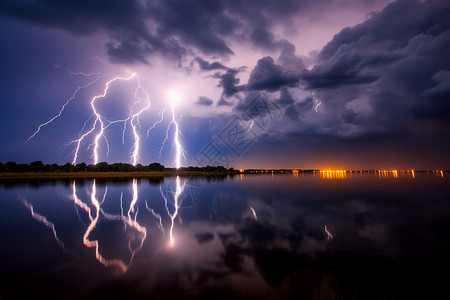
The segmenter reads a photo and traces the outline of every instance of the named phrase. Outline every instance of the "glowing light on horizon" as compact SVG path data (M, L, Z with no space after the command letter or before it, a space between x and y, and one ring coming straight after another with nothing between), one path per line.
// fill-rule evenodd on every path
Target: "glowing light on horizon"
M391 176L394 178L398 178L399 174L399 171L397 170L377 170L378 177L383 178L387 178ZM415 174L413 170L412 172L412 176L415 177Z
M345 170L320 170L319 173L321 178L326 179L345 179L347 176L347 171Z

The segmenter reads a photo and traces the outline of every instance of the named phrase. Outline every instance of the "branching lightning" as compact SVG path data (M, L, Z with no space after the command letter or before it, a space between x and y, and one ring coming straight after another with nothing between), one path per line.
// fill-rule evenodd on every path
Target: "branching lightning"
M162 143L161 147L159 151L159 156L160 156L169 137L169 131L173 124L175 126L174 135L173 145L175 146L175 159L174 161L176 169L179 169L181 166L181 155L186 161L186 156L185 151L180 142L179 137L181 134L179 127L179 121L176 120L175 108L175 104L178 99L178 94L172 90L169 94L171 104L171 108L172 118L166 129L165 133L165 137ZM165 107L163 111L167 110ZM158 121L155 125L159 123Z
M163 122L164 118L164 114L166 110L166 107L164 107L160 112L161 117L159 118L161 119L156 122L148 129L147 134L147 139L149 135L149 133L150 131L156 127L159 123Z
M66 101L58 113L46 122L39 125L37 129L25 142L27 142L30 140L40 132L41 128L51 123L56 119L60 117L68 104L74 99L79 91L83 89L88 87L96 82L100 77L96 77L94 80L83 86L79 86L74 92L70 98L66 100ZM86 75L88 76L95 75L93 74L89 74L91 75ZM69 69L68 71L72 73Z
M91 202L95 209L95 218L92 214L90 207L80 200L77 195L75 181L73 182L72 189L72 195L74 203L88 213L90 223L83 236L83 242L86 247L91 248L95 248L96 259L102 264L106 266L115 266L122 272L126 272L129 266L132 262L135 256L142 248L147 236L147 230L137 222L137 216L138 212L135 207L138 199L137 181L134 179L132 186L133 196L127 216L123 216L122 195L121 198L121 215L114 215L106 213L101 207L102 203L106 200L107 190L106 188L101 202L99 202L96 196L96 184L94 179L92 186L91 197ZM135 237L130 237L128 244L130 253L131 254L130 261L126 265L122 260L116 259L111 259L109 260L103 257L99 250L99 244L98 240L91 241L89 237L97 225L100 215L100 214L109 220L119 220L123 222L124 227L128 226L135 229L138 233L137 241L138 239L137 247L133 248L131 244Z
M106 134L108 128L114 124L123 124L122 135L122 143L125 144L125 134L129 128L133 139L133 143L130 149L130 163L135 166L140 160L141 142L140 133L141 129L140 118L151 106L149 93L144 89L137 74L133 73L129 76L118 76L105 81L102 91L91 98L89 104L91 113L89 118L84 123L77 139L70 141L67 146L74 145L72 164L76 165L83 145L87 145L87 150L92 154L93 164L98 164L102 155L101 149L105 148L108 156L110 147ZM82 223L83 210L87 215L89 222L83 236L83 243L86 247L95 249L95 257L103 265L116 267L125 273L136 255L142 248L147 236L147 229L139 224L137 220L139 210L137 205L138 199L138 180L134 179L132 185L132 199L128 210L124 212L122 194L120 199L121 207L120 216L107 213L101 208L107 197L107 188L99 202L95 179L90 192L90 203L85 203L78 196L74 180L72 187L72 198L79 218ZM129 237L128 246L131 256L130 261L126 263L119 259L107 259L101 253L98 240L92 240L92 233L101 217L111 220L118 220L123 222L124 229L132 228L138 232ZM101 112L98 104L101 100L106 98L110 92L110 88L118 82L136 81L136 86L134 90L133 99L128 106L129 110L125 118L109 119ZM177 116L175 108L178 96L175 92L169 92L171 118L165 130L165 136L158 153L160 157L168 139L173 136L172 148L175 153L173 163L177 170L181 167L183 157L186 161L186 154L181 142L180 122L182 115ZM174 182L174 188L170 195L164 195L160 186L161 194L164 200L166 210L171 222L169 233L169 246L173 247L175 243L174 234L175 220L182 221L179 214L180 202L186 183L177 175ZM54 67L63 69L73 75L81 75L93 78L90 82L75 89L71 97L67 99L57 114L44 123L40 124L32 135L26 140L27 142L36 136L42 128L50 124L62 115L72 100L76 99L80 91L93 85L102 77L97 73L90 73L74 72L66 68L57 65ZM33 217L52 229L56 240L60 246L65 247L57 236L54 224L50 222L44 217L34 212L32 205L24 200L25 205L30 210ZM146 209L158 220L157 225L164 234L164 229L161 216L148 206L146 201ZM165 120L166 106L159 113L160 117L147 131L147 138L152 129ZM173 208L168 206L168 196L173 197Z
M150 107L150 102L149 95L142 86L136 73L134 73L128 77L116 77L110 80L106 83L102 94L94 96L91 101L90 104L95 119L92 125L88 131L82 134L80 138L71 142L76 144L74 155L72 162L75 166L81 144L85 138L94 132L98 126L98 131L94 138L93 147L94 164L97 164L99 160L99 141L102 136L106 139L104 133L105 129L112 124L119 122L124 122L125 126L127 122L130 122L134 137L134 143L132 148L131 159L132 164L136 165L139 159L139 145L140 138L138 133L140 125L139 120L139 116ZM116 81L128 81L134 78L137 78L137 86L134 95L139 102L138 92L141 91L145 94L145 106L143 107L133 114L131 107L128 118L123 120L109 121L102 117L102 116L98 111L95 105L97 100L103 98L107 95L110 85Z
M102 74L98 73L92 73L76 72L72 71L69 69L58 64L57 64L53 66L56 68L62 69L73 75L82 75L87 77L94 76L99 76Z
M175 221L176 217L177 218L180 206L179 198L183 191L185 187L186 181L182 184L179 176L176 176L175 186L175 190L173 193L174 206L174 210L172 214L170 211L168 205L168 200L167 198L162 191L160 186L160 191L163 198L165 202L165 207L168 215L171 220L171 224L169 234L169 247L172 247L171 248L175 245L175 241L174 237L173 232Z
M71 141L67 145L76 144L73 154L72 165L76 164L82 143L91 135L94 135L92 143L88 145L87 149L92 151L92 155L94 164L99 163L99 154L100 140L102 137L105 141L107 150L106 154L109 155L109 144L104 131L113 124L122 123L124 127L122 135L122 142L125 143L125 133L127 128L127 124L131 124L130 125L134 141L131 148L130 159L131 164L136 165L140 159L140 137L139 132L141 128L139 118L145 111L149 109L151 104L149 94L143 87L137 74L135 73L127 77L116 77L111 79L106 82L102 93L91 98L90 107L92 114L88 120L84 124L78 139ZM99 100L107 96L110 86L117 81L131 81L129 80L136 79L137 85L134 91L134 97L135 101L129 105L129 114L125 119L113 120L109 120L104 116L99 111L96 105ZM90 73L74 72L66 68L56 65L55 67L63 69L74 75L82 75L88 77L95 76L94 80L75 89L71 97L66 101L57 114L44 123L40 124L35 131L26 141L27 142L36 136L41 130L45 126L49 125L55 120L60 117L71 101L75 99L80 90L87 88L97 82L101 78L99 73ZM144 95L142 100L140 95Z

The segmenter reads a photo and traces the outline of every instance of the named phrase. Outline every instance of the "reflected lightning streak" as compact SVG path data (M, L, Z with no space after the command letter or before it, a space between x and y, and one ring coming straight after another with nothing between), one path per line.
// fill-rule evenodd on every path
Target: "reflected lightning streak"
M91 198L91 202L96 210L95 217L93 217L89 206L84 203L78 198L76 190L76 185L74 180L72 187L73 191L73 200L76 205L86 211L90 220L90 224L83 237L83 241L84 245L90 248L95 248L96 252L96 259L102 264L106 266L117 266L122 272L126 272L129 266L132 262L135 256L142 248L147 236L147 230L137 222L137 217L138 211L135 207L137 203L138 197L137 181L135 178L132 185L133 196L127 216L124 216L123 211L122 194L121 197L121 215L114 215L107 213L101 208L101 204L105 201L107 193L107 188L100 203L96 197L96 188L95 179L92 185ZM118 220L123 222L125 228L128 226L135 229L139 232L138 245L134 250L131 244L132 242L131 237L128 243L128 246L131 256L127 265L122 260L116 259L107 260L103 257L99 250L99 244L98 240L92 241L88 239L97 224L101 213L107 220Z
M129 208L127 216L123 216L123 208L122 195L121 198L121 214L120 216L109 214L105 212L100 208L102 214L106 219L111 220L119 220L123 222L125 229L127 225L135 229L139 232L140 236L138 239L138 245L134 250L132 247L132 238L130 238L128 245L129 250L131 255L130 260L128 264L129 265L131 264L135 256L142 248L147 236L147 231L145 227L140 225L137 221L138 211L136 206L138 199L137 179L133 179L132 186L133 194L132 201Z
M182 184L179 176L176 176L175 187L175 191L173 195L174 201L174 211L175 212L171 213L168 206L168 200L167 198L162 191L160 186L160 191L163 198L165 202L165 207L168 215L171 220L171 223L169 233L169 247L172 247L171 248L175 245L175 241L174 237L173 232L175 221L176 217L177 218L180 206L180 196L182 193L185 187L186 181Z
M157 220L158 218L157 226L162 232L164 236L165 230L164 232L164 228L162 222L162 218L160 214L156 213L152 208L150 208L146 200L145 202L146 208Z
M328 229L326 225L324 227L325 233L326 231L328 241L333 238L333 236Z
M257 219L257 217L256 212L252 206L249 206L252 213L255 219L256 221Z
M93 182L91 196L91 202L94 206L96 210L94 219L91 215L90 218L92 220L83 236L83 241L84 245L90 248L95 248L95 253L97 260L101 263L106 266L115 266L119 268L122 272L126 272L127 266L120 260L116 259L108 260L104 258L101 254L99 250L99 244L98 240L90 241L89 236L97 224L100 216L100 204L96 196L96 185L94 180Z
M32 204L29 203L25 198L21 197L21 199L25 206L30 210L31 214L32 217L46 226L52 230L54 237L59 246L63 249L65 249L64 243L60 240L57 234L55 226L52 222L48 221L47 218L35 212Z

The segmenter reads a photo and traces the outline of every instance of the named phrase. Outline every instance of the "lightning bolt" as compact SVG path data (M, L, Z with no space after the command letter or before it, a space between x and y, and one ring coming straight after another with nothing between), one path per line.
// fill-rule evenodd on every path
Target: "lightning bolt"
M134 140L130 157L130 160L133 165L137 164L139 160L140 142L140 138L139 134L140 124L139 118L143 112L149 109L151 104L149 94L142 86L139 78L136 73L134 73L128 77L116 77L107 81L103 90L103 93L95 96L91 99L90 104L94 120L90 128L85 132L81 134L79 138L69 143L70 144L75 143L76 145L72 162L75 166L77 159L81 144L85 138L92 134L97 130L93 143L89 145L88 150L91 146L95 165L99 162L99 154L100 138L104 137L108 149L107 154L109 153L109 145L105 135L104 136L105 131L110 125L122 122L124 123L124 128L122 138L123 143L126 129L126 124L129 122L131 126ZM133 109L130 105L130 111L128 117L124 119L111 121L103 117L98 111L96 107L96 103L100 98L105 98L111 85L112 84L117 81L128 81L133 79L136 78L137 86L134 93L135 103L139 103L144 102L144 106L133 113ZM141 92L145 95L145 99L143 101L139 96L139 92ZM87 121L83 127L86 128Z
M156 127L159 123L163 122L164 118L164 114L166 110L166 107L164 107L160 112L161 117L160 118L157 122L156 122L148 129L147 134L147 139L149 135L149 133L150 131Z
M182 155L186 161L186 154L184 149L180 141L179 137L181 134L179 127L179 121L176 120L175 107L175 103L178 99L177 100L178 95L173 92L169 95L171 102L171 108L172 118L166 129L165 133L165 137L162 143L161 147L159 151L159 158L169 137L169 132L172 125L175 126L174 135L173 145L175 146L175 157L174 161L176 169L179 169L181 166L181 159ZM181 119L182 115L180 118Z
M146 105L142 108L136 113L131 116L130 123L131 124L134 137L133 151L131 157L132 163L135 167L139 159L139 145L140 138L138 132L138 128L140 128L139 116L145 111L150 108L151 102L150 104L150 99L149 95L145 89L141 85L139 77L137 77L137 80L138 86L135 91L135 98L141 99L138 96L138 91L141 90L144 94L146 98L145 101Z
M318 112L318 108L322 103L316 96L314 91L313 93L313 97L316 104L315 108L315 112Z
M70 98L68 98L58 113L47 121L41 124L37 127L37 130L24 142L27 142L37 135L40 132L41 128L51 123L56 119L60 117L68 104L74 99L79 91L88 87L96 82L100 77L97 77L92 81L85 85L77 87ZM69 69L68 72L72 73ZM90 74L92 75L87 75L90 76L95 74Z
M58 64L55 64L54 67L58 69L62 69L66 71L71 74L76 75L82 75L87 77L94 76L94 75L97 76L102 75L99 73L90 73L76 72L72 71L69 69Z
M251 120L251 123L248 130L249 131L253 128L254 122L255 121Z
M21 197L21 199L25 206L26 207L30 210L31 216L36 220L40 222L52 230L53 234L54 237L59 246L64 250L65 248L64 244L59 238L56 231L55 225L51 222L45 217L35 212L32 204L29 203L25 198Z

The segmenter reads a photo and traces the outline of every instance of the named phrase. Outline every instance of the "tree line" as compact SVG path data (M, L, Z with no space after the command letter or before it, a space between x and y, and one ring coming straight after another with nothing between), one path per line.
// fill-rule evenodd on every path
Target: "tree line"
M67 163L63 165L53 164L45 164L41 161L35 161L28 164L22 164L14 162L0 163L0 173L13 172L13 173L36 172L47 172L51 173L56 172L132 172L164 172L162 171L171 172L182 171L195 172L211 172L216 173L235 172L233 168L228 169L222 166L217 166L195 167L191 166L187 167L182 167L177 170L176 168L167 168L162 164L155 162L148 165L137 164L136 166L125 163L117 163L109 164L106 162L101 162L94 165L92 164L88 165L84 162L74 165L70 163Z

